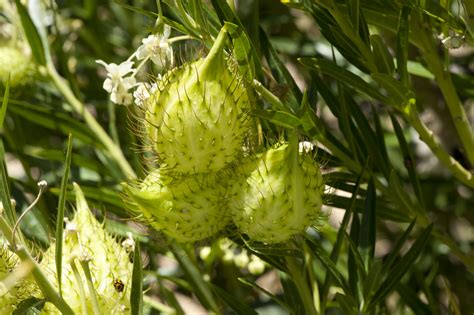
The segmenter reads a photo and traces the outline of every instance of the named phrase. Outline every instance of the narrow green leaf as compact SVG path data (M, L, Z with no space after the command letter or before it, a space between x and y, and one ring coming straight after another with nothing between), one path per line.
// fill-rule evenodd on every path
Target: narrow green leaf
M87 199L95 202L99 204L104 204L109 211L111 206L120 209L125 209L126 207L123 200L119 195L116 190L110 188L104 187L94 187L80 186L83 192ZM68 191L67 196L67 200L74 200L75 196L75 191ZM48 192L58 195L60 194L60 190L56 188L51 188Z
M267 290L263 288L257 284L253 282L243 278L238 278L238 280L244 284L249 286L257 290L266 295L272 300L278 304L283 308L289 311L291 311L292 308L286 303L282 300Z
M9 77L5 85L5 89L2 101L2 106L0 112L0 130L4 131L3 130L3 126L8 106L9 95L10 87L10 77Z
M330 258L333 262L337 263L338 258L343 244L344 238L344 233L349 223L351 216L354 218L354 214L356 203L357 197L360 191L360 185L366 169L366 165L365 165L355 184L351 190L352 196L350 200L350 203L346 209L345 213L338 231L337 237L330 255ZM332 281L331 274L327 272L320 294L322 309L324 309L326 304L327 296ZM351 273L349 273L349 285L351 285Z
M164 23L168 25L172 28L179 31L180 32L186 34L188 33L194 35L194 36L198 36L199 35L194 32L196 31L189 31L183 24L166 17L163 17L163 19Z
M195 20L199 26L203 29L207 29L207 20L204 16L203 8L202 5L202 1L198 0L193 0L189 1L189 8L191 13L192 11L192 15Z
M401 82L396 80L391 76L387 74L381 73L373 73L372 77L379 85L387 91L390 101L386 103L393 106L398 109L405 112L406 111L406 107L410 105L410 100L415 97L412 91L408 87Z
M392 194L388 196L394 203L399 205L398 210L405 213L410 215L412 220L413 215L419 214L424 215L424 211L420 206L416 199L413 199L412 195L408 193L402 185L398 174L393 170L390 175L389 182L389 188L392 192Z
M16 221L16 214L14 209L11 203L11 197L9 188L8 175L5 163L5 151L2 137L0 137L0 200L5 211L8 222L13 226Z
M336 265L331 259L327 253L317 241L307 237L306 243L312 252L314 257L321 261L327 270L329 272L336 282L343 290L348 296L351 292L351 291L346 281L342 275L337 269Z
M383 154L383 149L379 148L376 134L374 132L367 118L358 105L354 100L352 96L345 91L344 95L351 115L357 123L357 130L351 131L357 140L357 145L359 149L363 154L361 161L366 161L370 157L371 162L376 168L376 170L380 170L387 179L389 176L391 167L390 162ZM363 149L367 149L366 153ZM361 136L357 137L360 133Z
M377 146L377 151L380 152L380 156L383 161L385 161L385 165L390 165L390 160L388 156L387 148L385 142L385 140L384 131L383 131L379 113L376 111L375 107L372 107L372 115L374 123L375 129L375 135Z
M434 80L435 78L434 74L423 65L421 63L414 61L408 60L407 63L407 69L408 73L417 76L431 80ZM459 77L454 74L453 75L453 80L457 87L457 85L456 78L458 78ZM472 84L468 84L471 86L472 88Z
M42 309L45 303L44 299L40 299L35 297L29 297L18 304L12 314L13 315L29 315L38 314L40 309Z
M402 85L409 86L409 81L407 68L408 54L409 27L409 18L411 9L407 6L404 5L400 13L398 26L397 33L397 46L396 53L397 65L397 69Z
M432 315L433 313L427 305L421 301L416 292L409 286L402 283L399 283L397 287L397 291L400 296L405 303L413 310L414 314L427 315Z
M338 303L339 306L342 310L344 314L357 314L357 305L350 299L347 296L337 292L335 298Z
M365 275L365 268L363 264L361 269L357 266L356 259L357 261L356 255L360 256L360 253L357 252L359 241L360 229L360 219L358 213L352 213L352 219L350 233L350 242L355 246L356 250L352 250L349 242L348 255L347 269L348 275L348 282L351 289L355 297L359 300L360 292L359 294L360 288L359 274L358 270L362 270L361 275ZM346 234L345 229L343 234Z
M353 271L359 271L363 280L367 273L363 258L358 250L357 246L353 239L353 235L348 235L344 230L344 234L349 247L350 254L352 255L352 261L348 261L349 269L355 275L357 274ZM360 226L357 226L359 224L353 224L351 228L351 234L358 232L360 233ZM359 221L354 218L358 218L358 215L353 215L353 220ZM349 276L351 273L349 271ZM353 227L358 227L356 228L352 228Z
M373 52L374 60L378 70L382 73L392 74L395 68L393 57L390 53L387 45L383 40L381 36L377 34L371 35L371 40Z
M352 87L361 92L371 97L384 103L389 104L390 100L381 94L372 86L363 80L355 74L343 68L338 66L332 62L323 59L309 58L300 58L299 61L305 66L309 68L329 75Z
M130 297L131 313L133 315L139 315L143 314L143 269L141 257L140 242L137 241L135 244L133 262L132 280Z
M348 12L351 22L356 34L360 33L359 32L359 21L360 11L359 13L360 1L358 0L347 0L345 1L347 6Z
M61 183L61 187L59 196L58 211L56 221L56 227L55 236L56 240L55 245L55 253L56 269L58 285L58 290L62 295L62 259L63 237L63 231L65 208L66 197L67 191L67 187L69 176L71 162L72 150L72 135L69 133L64 167L64 171Z
M365 17L370 25L373 25L381 29L396 33L397 28L399 20L399 9L396 2L389 2L385 1L381 4L374 1L363 1L362 9Z
M394 203L390 199L390 202L386 201L382 204L379 203L377 207L377 214L379 218L393 221L398 222L409 222L413 219L405 213L394 208ZM352 199L342 196L338 196L331 194L326 197L326 205L338 208L345 209L350 205ZM359 213L362 213L364 209L364 204L362 200L357 200L355 206L354 210ZM338 188L336 184L336 188Z
M216 285L210 284L212 289L225 303L228 306L237 314L245 315L248 314L256 315L259 314L250 307L242 302L231 294L222 289L218 286Z
M275 49L271 43L266 33L260 28L259 36L261 49L269 66L271 72L277 82L282 90L288 89L288 92L284 95L281 98L288 104L287 107L294 112L298 109L299 105L301 104L302 94L293 78L289 72L287 68L280 59Z
M188 279L192 284L193 292L202 304L214 312L220 313L219 309L212 293L212 291L208 283L203 280L202 274L189 257L187 252L177 244L170 243L170 248L184 273Z
M301 124L300 120L295 116L290 113L282 111L272 110L257 110L259 111L255 111L255 115L266 120L270 121L275 124L283 127L291 129L296 128Z
M366 152L366 147L365 143L360 135L360 131L356 128L354 123L350 115L351 114L349 108L348 101L347 101L349 97L346 97L345 88L341 82L337 82L337 93L339 101L341 108L341 115L338 119L339 126L341 130L353 156L357 157L357 161L363 160L367 156Z
M367 274L367 275L363 282L363 286L362 290L364 301L367 301L373 295L374 291L378 288L379 282L383 274L381 273L382 269L382 261L380 260L376 260L374 264L372 266Z
M306 314L303 303L299 294L298 293L298 289L288 274L280 272L279 277L281 284L283 288L283 298L285 299L285 303L292 308L287 310L292 314Z
M388 274L388 275L384 282L380 284L378 289L369 303L368 302L367 311L370 311L374 306L385 298L396 286L400 282L403 277L413 266L418 257L420 256L430 237L433 225L429 225L421 234L410 249L394 267Z
M10 106L9 111L12 113L19 115L23 118L33 123L52 130L57 130L66 135L71 133L75 139L79 139L87 143L94 143L95 146L102 146L97 140L97 138L89 128L79 121L65 114L60 112L56 109L39 106L16 100L12 100L10 103L15 106Z
M5 151L3 141L3 137L0 137L0 200L6 213L6 216L10 224L14 224L16 216L10 200L10 193L8 183L8 176L6 167L5 162ZM10 78L8 78L6 84L2 102L2 107L0 113L0 130L2 133L4 132L3 127L4 120L5 118L9 100Z
M371 47L371 42L369 26L366 19L365 18L364 12L359 8L359 31L358 33L360 37L367 47Z
M415 226L416 219L412 220L410 224L399 239L396 242L394 247L387 258L386 258L384 263L383 265L382 274L387 274L390 269L391 269L393 264L400 255L400 251L407 240L414 226Z
M365 202L364 212L362 218L359 239L359 250L363 259L366 271L369 270L373 260L375 251L376 229L376 195L375 186L372 178L368 182L367 194Z
M226 22L237 24L243 29L244 29L244 27L242 23L235 13L226 1L222 0L211 0L211 2L222 24Z
M256 63L258 63L257 67L261 67L260 63L255 59L255 52L253 48L250 40L245 31L237 26L237 25L226 22L225 25L227 25L229 30L229 34L233 40L233 53L235 58L244 77L246 77L249 82L253 80L257 76L256 71Z
M61 150L49 149L44 148L35 146L25 145L23 147L23 154L33 157L37 159L41 159L51 161L64 161L64 155ZM75 166L89 169L98 173L106 175L110 175L106 168L104 168L102 164L95 159L87 157L82 154L72 154L72 161L71 163Z
M407 169L412 186L419 201L424 210L424 200L419 179L417 175L416 168L415 160L407 143L402 129L395 116L392 114L390 114L391 120L395 133L397 137L400 149L403 155L405 168Z
M15 0L16 5L18 14L19 14L22 25L24 32L29 44L33 55L36 62L41 65L45 65L46 61L43 44L42 43L39 33L25 7L19 0Z
M465 32L465 27L462 22L446 9L437 1L407 1L405 5L410 7L415 10L422 12L436 19L441 22L448 24L452 29L460 33Z

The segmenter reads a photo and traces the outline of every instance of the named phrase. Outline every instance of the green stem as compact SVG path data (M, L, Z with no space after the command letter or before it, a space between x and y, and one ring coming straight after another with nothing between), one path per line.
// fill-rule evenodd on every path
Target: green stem
M431 150L444 165L451 171L454 176L469 187L474 188L474 175L463 167L459 162L452 157L444 150L439 142L431 130L422 122L417 113L413 110L408 116L408 118L413 127L417 130L421 140L429 146Z
M83 315L88 315L87 308L86 295L83 284L83 281L80 274L78 269L74 260L73 259L70 263L71 269L72 269L75 280L75 285L77 285L77 290L79 293L79 297L81 305Z
M474 135L465 111L451 78L450 72L445 68L437 52L436 46L435 46L431 37L431 29L429 29L429 34L423 31L420 40L420 49L428 67L434 75L437 83L443 95L445 102L450 113L460 140L464 148L467 158L471 165L474 165Z
M91 302L94 314L96 315L100 315L101 313L99 303L96 292L96 290L93 283L91 271L89 265L89 261L87 260L80 260L80 264L84 272L89 293L89 297L91 298Z
M167 314L175 314L177 313L175 309L172 308L157 301L146 295L143 295L144 303L148 304L151 308L152 308L159 311L160 313Z
M291 275L291 277L296 286L302 301L305 310L305 314L309 315L314 314L318 314L316 310L315 304L309 287L307 283L305 275L303 273L304 268L300 265L297 259L293 257L286 257L287 265Z
M111 156L117 163L126 177L135 179L136 175L123 154L122 150L118 147L100 125L94 117L75 96L65 81L57 72L52 63L48 63L46 67L49 75L58 89L76 112L81 115L88 126L94 133L105 147Z
M18 256L22 261L27 263L33 266L32 273L35 280L44 296L47 300L55 305L63 314L70 315L74 315L73 311L70 307L59 294L52 286L50 282L44 274L38 264L24 246L18 246L18 248L11 248ZM12 238L13 234L10 226L3 216L0 216L0 230L9 243L12 244Z

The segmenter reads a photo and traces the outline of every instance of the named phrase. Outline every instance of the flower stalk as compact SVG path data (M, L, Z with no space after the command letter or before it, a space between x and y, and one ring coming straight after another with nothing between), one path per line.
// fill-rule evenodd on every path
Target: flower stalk
M94 133L105 147L110 155L117 163L124 175L128 178L135 178L136 174L126 159L122 151L113 141L97 121L93 115L86 109L83 103L78 100L70 88L66 83L64 79L60 76L52 63L48 63L46 67L48 74L58 89L60 91L71 106L77 113L81 115L88 126Z
M437 83L441 91L457 132L459 138L464 148L464 152L470 164L474 166L474 134L461 101L457 93L452 80L450 72L446 69L442 61L438 55L437 50L433 43L431 36L431 28L429 31L421 32L419 48L429 68L434 75Z

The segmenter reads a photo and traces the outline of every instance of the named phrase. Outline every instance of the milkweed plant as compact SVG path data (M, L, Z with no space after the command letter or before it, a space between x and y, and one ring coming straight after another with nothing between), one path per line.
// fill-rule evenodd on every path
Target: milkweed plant
M474 302L470 296L474 282L473 229L474 189L474 96L473 89L474 5L471 1L259 0L226 1L222 0L107 1L61 2L37 0L0 0L0 158L0 314L465 314L474 313Z

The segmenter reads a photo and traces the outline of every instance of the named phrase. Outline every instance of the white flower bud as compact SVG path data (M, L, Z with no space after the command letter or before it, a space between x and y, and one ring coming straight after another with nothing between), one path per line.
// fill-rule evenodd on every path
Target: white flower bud
M249 262L249 258L246 250L241 250L243 251L234 257L234 261L235 265L239 268L246 268Z

